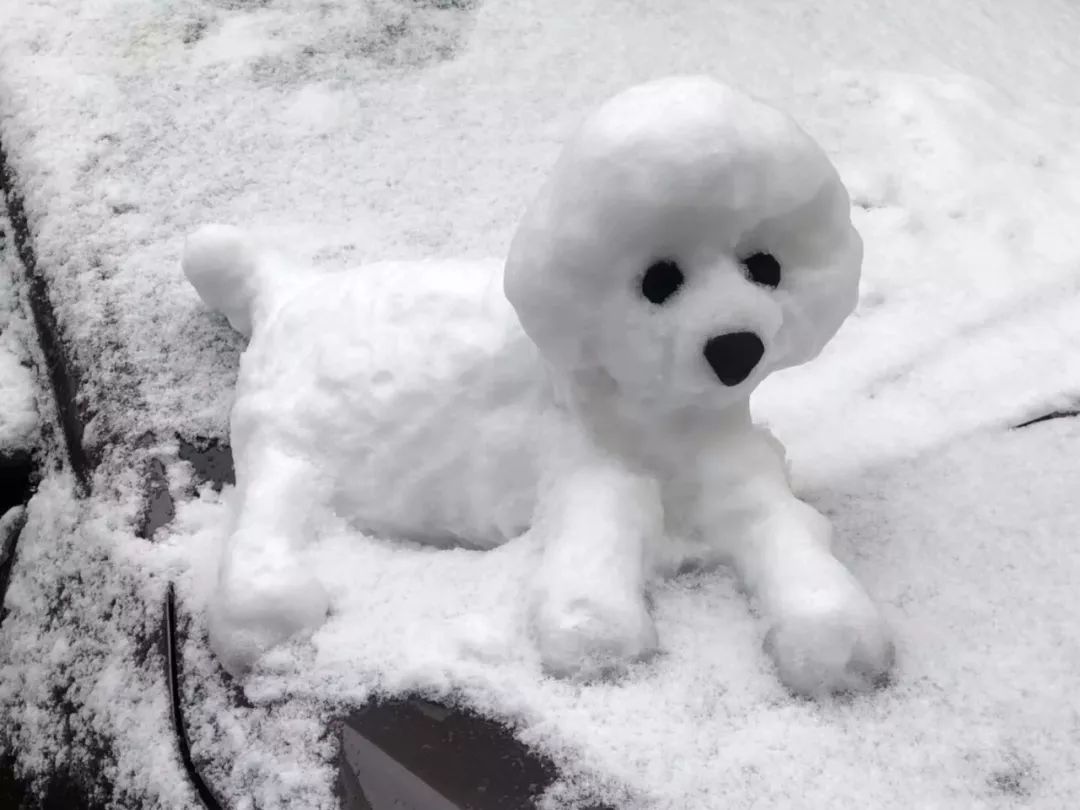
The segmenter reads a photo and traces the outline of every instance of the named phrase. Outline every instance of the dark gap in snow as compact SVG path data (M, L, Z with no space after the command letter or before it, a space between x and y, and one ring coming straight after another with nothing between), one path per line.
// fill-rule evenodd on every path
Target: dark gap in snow
M418 810L511 810L533 808L543 791L554 782L558 771L550 760L531 751L500 724L470 712L415 698L405 698L371 704L343 718L337 792L345 810L377 810L382 807L400 807Z
M0 808L7 810L104 810L105 804L95 801L84 795L77 780L62 771L54 773L41 791L35 790L29 782L17 777L13 765L13 761L0 755Z
M35 472L32 456L29 451L20 450L9 454L0 454L0 517L11 507L23 505L29 500L34 484Z
M24 506L29 500L36 486L38 475L31 452L22 450L0 456L0 625L5 616L4 602L16 554L16 544L26 520L25 511L11 512L15 508Z
M179 443L179 458L192 464L197 477L203 482L211 482L215 491L221 491L224 485L231 485L235 483L235 479L231 447L226 443L218 439L198 437L190 441L177 436Z
M197 770L192 759L183 711L180 677L179 647L176 620L175 593L171 583L167 590L163 620L163 634L168 683L170 696L174 732L181 761L193 788L204 806L209 810L221 810L222 806L216 798Z
M1080 410L1061 410L1059 411L1054 411L1012 426L1015 429L1023 428L1054 419L1067 418L1080 416Z
M175 514L174 501L169 491L166 468L163 462L157 458L152 458L147 461L146 490L142 515L140 519L137 534L144 539L151 539L157 529L171 522Z
M77 383L73 374L74 369L62 340L60 327L48 295L46 282L37 269L37 265L22 198L15 188L15 177L8 164L5 148L0 143L0 190L5 198L8 215L12 225L16 254L22 263L27 280L30 306L38 338L45 358L71 466L76 479L80 495L89 495L91 465L82 443L84 427L76 403Z
M193 465L196 480L200 483L210 483L215 491L220 492L224 485L235 483L231 450L228 444L217 439L200 437L190 441L178 435L178 458ZM156 531L171 522L175 514L175 504L168 485L167 468L160 458L152 457L146 463L146 486L142 510L137 529L138 536L144 539L151 539Z

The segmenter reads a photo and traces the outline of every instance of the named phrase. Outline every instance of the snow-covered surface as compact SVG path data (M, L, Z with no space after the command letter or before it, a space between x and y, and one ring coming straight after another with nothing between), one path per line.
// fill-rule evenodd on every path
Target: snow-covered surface
M17 265L10 221L0 212L0 456L31 449L36 443L36 431L38 420L34 378L28 360L27 341L32 339L24 313L24 305L16 294Z
M234 515L211 612L210 645L231 672L238 675L271 645L320 626L334 605L304 559L329 516L378 537L478 548L513 541L526 530L543 551L526 597L532 604L530 626L547 672L592 675L654 654L657 636L644 597L661 559L669 574L701 560L732 559L770 629L770 648L784 682L802 694L846 690L881 679L892 649L878 612L849 572L828 553L828 524L791 495L781 448L751 424L748 398L769 373L815 357L856 305L863 243L850 223L850 199L823 151L785 115L707 77L691 75L638 84L600 105L571 138L515 234L504 274L499 262L374 262L346 272L304 273L264 254L242 230L214 224L200 229L186 241L181 267L203 300L251 340L242 357L229 429L237 480Z
M483 553L423 550L349 536L327 545L319 567L341 609L312 640L272 655L245 685L256 709L233 705L198 632L183 650L194 756L231 806L330 806L331 744L320 732L331 703L413 688L458 697L509 721L563 767L562 800L600 791L621 807L1071 807L1079 798L1080 696L1074 618L1080 611L1075 420L1058 420L1011 432L1007 426L1076 401L1080 380L1077 106L1078 12L1068 1L987 2L663 4L629 10L611 3L339 4L91 1L7 4L0 14L0 133L23 190L41 264L83 369L94 420L87 440L112 451L111 436L223 433L240 341L200 305L176 267L184 234L202 220L236 221L323 270L400 256L499 256L569 129L598 100L643 78L706 71L786 108L825 146L854 197L853 216L866 244L862 297L855 315L816 362L768 381L754 403L788 447L798 491L835 522L838 551L883 608L898 641L898 668L891 688L853 702L797 703L779 688L758 648L762 633L724 570L677 579L656 590L654 614L666 654L618 683L583 687L543 677L522 635L521 581L536 553L525 544ZM139 476L104 467L94 501L73 503L65 478L51 476L29 509L0 636L0 748L19 748L22 768L48 768L94 728L116 736L122 788L168 807L192 803L169 745L160 662L124 641L157 621L163 575L177 578L183 610L200 630L227 510L211 490L180 506L174 526L152 546L132 535ZM186 491L185 469L174 464L169 477L178 496ZM54 703L61 693L79 709L72 720Z

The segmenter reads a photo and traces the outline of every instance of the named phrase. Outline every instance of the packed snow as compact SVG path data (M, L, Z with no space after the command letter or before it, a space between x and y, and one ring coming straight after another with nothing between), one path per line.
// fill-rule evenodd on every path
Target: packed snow
M192 806L170 737L160 658L133 642L156 628L165 579L175 579L188 638L183 651L185 704L195 762L229 807L332 807L333 744L324 721L370 696L415 691L472 706L504 721L561 767L548 806L570 808L600 797L621 808L783 807L1071 807L1080 798L1078 597L1077 420L1059 419L1012 431L1010 425L1075 405L1080 395L1080 245L1073 236L1080 203L1078 12L1069 2L726 4L688 2L623 11L610 3L350 4L91 1L7 4L0 20L0 134L24 195L43 273L82 369L89 445L104 456L91 500L77 501L64 474L50 474L28 509L0 634L0 752L17 751L19 769L44 771L111 737L121 806ZM852 701L794 701L761 648L766 636L725 568L677 576L650 593L662 653L613 681L585 685L547 676L528 634L526 591L541 549L527 540L488 551L428 548L344 530L327 536L310 560L336 610L314 635L273 650L242 683L251 707L233 698L206 643L207 612L235 489L196 488L187 465L175 462L172 435L224 435L241 340L188 289L178 267L183 236L204 220L239 222L302 266L325 273L380 259L505 256L515 225L572 129L599 100L648 77L708 72L788 111L823 145L853 197L852 218L866 246L859 306L816 361L772 376L754 393L753 410L787 446L796 492L833 521L836 552L880 606L897 642L897 667L889 687ZM178 514L151 544L136 537L142 453L165 457Z

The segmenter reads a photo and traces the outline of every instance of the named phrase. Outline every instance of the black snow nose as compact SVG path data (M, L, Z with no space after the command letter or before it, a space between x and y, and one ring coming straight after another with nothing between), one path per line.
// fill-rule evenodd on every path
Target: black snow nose
M764 354L764 345L758 336L750 332L736 332L713 337L706 342L704 349L705 358L723 385L732 386L739 384L749 376Z

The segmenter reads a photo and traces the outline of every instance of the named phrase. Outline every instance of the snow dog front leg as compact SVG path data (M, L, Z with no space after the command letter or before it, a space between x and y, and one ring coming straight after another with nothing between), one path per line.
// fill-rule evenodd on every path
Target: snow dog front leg
M661 535L663 518L659 487L651 476L628 468L621 460L583 439L575 451L560 459L541 486L533 530L542 544L541 560L534 584L532 615L533 627L545 670L554 675L579 677L586 680L619 672L630 662L645 658L657 649L657 634L645 602L645 551Z
M894 651L889 632L876 606L849 570L831 553L831 526L826 518L790 492L781 446L764 430L748 429L714 444L703 456L700 519L706 536L717 540L736 569L740 581L768 626L764 647L774 660L781 680L795 694L816 697L839 693L865 691L883 682L893 664Z

